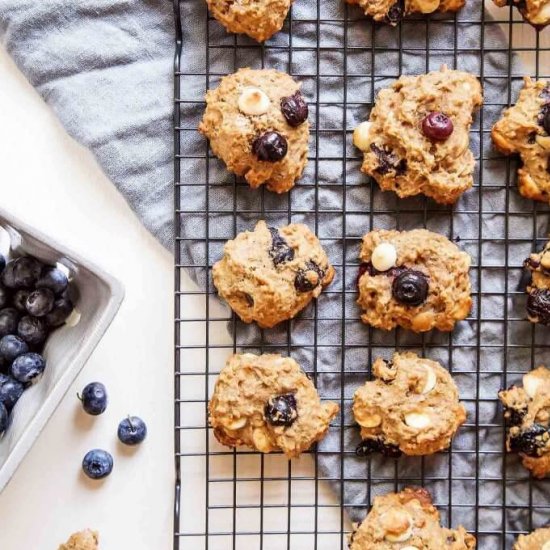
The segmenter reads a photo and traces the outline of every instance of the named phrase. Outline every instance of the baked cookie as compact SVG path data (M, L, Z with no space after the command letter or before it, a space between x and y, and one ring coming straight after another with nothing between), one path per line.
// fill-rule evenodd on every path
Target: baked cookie
M523 376L523 387L512 386L507 390L499 391L499 397L504 407L504 416L507 433L507 447L508 451L519 453L524 466L532 472L535 477L541 478L546 476L550 471L550 371L543 366L541 366Z
M496 5L502 7L507 6L511 4L517 8L525 20L537 28L542 28L550 23L550 0L492 0Z
M527 288L528 295L527 306L528 317L531 322L550 326L550 240L541 252L533 254L524 262L524 267L530 271L531 278Z
M206 92L206 109L198 130L209 139L212 152L224 161L229 171L244 177L253 189L265 183L269 190L279 193L288 191L301 175L307 162L309 130L308 115L308 106L299 89L300 85L287 74L274 70L256 70L245 68L223 78L217 88Z
M365 14L373 18L375 21L388 23L394 26L404 17L413 13L421 13L428 14L436 11L447 12L451 11L454 12L462 8L466 0L364 0L346 0L351 4L357 4L364 10Z
M546 202L550 202L550 84L545 81L537 81L525 76L524 85L515 106L505 110L502 117L493 127L491 135L496 148L506 155L516 153L520 155L523 164L518 171L518 186L520 194L528 198Z
M209 420L215 436L221 444L231 447L243 445L264 453L280 450L289 458L298 456L324 437L332 420L339 411L338 404L321 401L313 383L293 359L275 354L257 355L246 353L231 356L219 375L209 407Z
M309 304L313 298L317 298L323 289L332 282L335 272L317 238L304 224L292 224L278 229L267 226L264 221L259 221L253 231L244 231L225 244L223 258L213 266L213 281L219 294L245 323L256 321L262 328L270 328L283 321L294 317Z
M514 545L512 550L550 550L550 528L540 528L527 535L520 535Z
M436 362L409 352L394 354L390 363L379 357L374 363L372 370L374 379L367 382L355 392L353 402L353 412L355 419L360 426L362 442L357 451L360 456L378 451L387 456L397 457L402 453L409 455L427 455L446 449L450 446L452 438L458 429L466 421L466 409L459 401L458 390L449 372Z
M402 491L375 497L373 504L366 518L350 537L350 550L470 550L476 548L476 539L461 526L456 529L449 529L441 526L439 513L432 503L430 493L422 488L406 488Z
M364 311L361 317L365 323L381 329L390 330L398 326L418 332L423 332L436 328L443 331L452 331L457 320L465 319L471 308L470 283L469 277L470 257L444 236L422 229L407 231L374 230L364 236L360 256L361 263L358 281L359 298L357 302Z
M418 76L403 76L389 88L380 91L368 120L360 124L355 130L353 136L354 144L365 154L361 170L375 179L383 190L393 190L400 198L423 193L440 203L448 204L453 203L473 184L474 157L469 148L469 132L472 121L472 112L482 104L481 86L478 79L469 73L447 69L444 65L441 70Z
M267 40L282 28L293 0L206 0L210 12L216 20L224 26L229 32L246 34L259 42Z
M61 545L58 550L98 550L99 538L98 533L90 530L85 530L80 532L73 534L66 543Z

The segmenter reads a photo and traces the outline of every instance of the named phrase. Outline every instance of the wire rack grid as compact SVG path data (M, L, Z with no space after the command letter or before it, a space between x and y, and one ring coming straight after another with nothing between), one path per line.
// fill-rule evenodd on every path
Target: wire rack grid
M477 537L480 550L509 549L518 534L546 524L550 510L548 482L532 479L513 456L504 454L504 429L496 393L538 364L550 360L548 331L525 320L525 295L518 288L522 259L543 243L548 232L548 206L520 198L515 187L516 160L501 157L490 145L490 128L502 110L514 102L525 74L545 79L550 73L550 41L523 22L512 8L489 12L490 2L477 4L464 15L411 17L394 28L373 24L357 9L337 0L328 2L300 0L293 6L282 31L264 45L225 32L208 14L203 0L174 0L176 27L175 88L175 220L176 224L175 315L175 439L176 483L174 517L174 548L266 550L278 549L307 550L346 548L352 518L364 517L374 495L418 484L432 491L444 524L462 524ZM454 68L473 67L486 91L484 106L472 128L472 144L477 160L476 185L453 207L443 207L423 198L398 200L359 173L360 153L351 146L352 129L367 116L377 91L401 75L435 70L443 62ZM414 335L401 330L382 333L362 325L355 305L358 245L362 234L375 227L426 227L446 234L471 254L474 309L452 334ZM310 105L311 138L308 169L292 191L280 197L262 189L252 191L241 179L230 176L196 129L204 108L204 93L224 75L244 66L281 69L301 81ZM327 445L320 444L299 460L290 462L280 454L266 455L221 447L208 428L207 402L216 378L228 355L238 350L278 352L296 357L319 386L321 396L339 402L342 413L330 429ZM364 459L358 469L354 451L358 435L349 411L353 389L365 381L374 356L389 356L396 349L412 349L440 361L452 371L468 410L468 419L448 452L425 458ZM257 219L267 219L272 225L301 221L316 231L337 271L338 281L294 320L270 331L243 324L217 300L210 276L211 265L220 257L224 242L242 230L251 228Z

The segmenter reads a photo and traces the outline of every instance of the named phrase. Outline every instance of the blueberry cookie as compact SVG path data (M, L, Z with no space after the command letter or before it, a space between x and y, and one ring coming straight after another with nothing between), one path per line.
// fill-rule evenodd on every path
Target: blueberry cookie
M419 13L428 14L436 11L447 12L451 11L454 12L462 8L466 0L364 0L346 0L351 4L357 4L364 10L365 14L373 18L375 21L388 23L394 26L404 17L413 13Z
M215 436L221 444L231 447L243 445L264 453L280 450L289 458L298 456L324 437L332 420L340 410L336 403L321 401L313 383L293 359L275 354L257 355L246 353L231 356L219 375L209 407L209 420Z
M422 229L407 231L376 230L364 235L360 255L361 264L358 280L359 297L357 302L364 311L361 317L365 323L381 329L390 330L398 326L418 332L423 332L436 328L443 331L451 331L457 321L466 318L471 308L470 283L469 277L470 257L444 236Z
M400 198L423 193L440 203L448 204L453 203L473 184L474 157L469 148L469 132L472 121L472 113L483 103L480 82L470 73L447 69L444 65L441 70L418 76L403 76L389 88L380 91L368 120L360 124L355 130L353 136L354 144L365 154L361 170L375 179L383 190L393 190Z
M533 254L525 261L524 266L530 272L531 278L527 288L528 295L527 304L527 311L529 319L532 322L550 326L550 240L541 252Z
M409 455L427 455L446 449L450 446L452 438L458 429L466 421L466 409L459 401L458 390L449 372L438 363L410 353L395 353L389 362L379 358L373 364L373 380L367 382L355 392L353 402L353 412L355 419L360 426L362 442L356 451L361 455L379 452L387 456L397 457L402 453Z
M520 535L514 545L512 550L550 550L550 528L540 528L527 535Z
M476 539L461 526L456 529L449 529L441 526L439 513L432 503L431 496L427 490L420 488L406 488L402 491L375 497L373 504L366 518L350 537L350 550L470 550L476 548Z
M99 538L97 532L89 530L85 530L80 532L73 534L66 543L61 545L58 550L98 550Z
M499 391L499 397L504 407L504 416L507 433L507 447L508 451L519 453L524 466L532 472L535 477L541 478L550 473L550 433L549 429L550 417L550 371L543 366L541 366L523 376L523 388L513 385L507 390Z
M223 78L217 88L207 92L205 113L198 130L209 139L213 153L225 162L229 171L244 177L253 189L265 183L269 190L279 193L289 191L301 175L307 162L309 130L308 115L308 106L299 89L299 85L287 74L274 70L254 70L245 68Z
M518 184L519 192L525 197L536 200L550 202L550 87L548 82L542 81L536 81L526 77L517 102L514 106L504 111L502 118L493 126L492 135L493 142L498 150L507 155L516 153L520 155L523 164L518 171Z
M211 14L220 23L230 32L247 35L259 42L267 40L282 28L293 0L249 0L245 1L225 0L206 0Z
M525 20L537 28L542 28L550 23L550 0L493 0L496 5L500 7L507 6L511 4L517 8Z
M293 224L277 229L266 225L265 221L259 221L253 231L244 231L225 244L223 258L213 266L213 280L219 294L245 323L255 321L263 328L270 328L283 321L294 317L309 304L313 298L317 298L323 289L331 283L335 273L318 239L304 224Z

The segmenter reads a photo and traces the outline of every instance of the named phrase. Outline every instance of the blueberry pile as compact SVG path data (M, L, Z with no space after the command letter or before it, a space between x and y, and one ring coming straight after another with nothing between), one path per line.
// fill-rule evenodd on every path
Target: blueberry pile
M34 257L28 256L21 256L7 262L5 257L0 254L0 434L4 432L8 425L9 415L26 388L32 385L44 372L46 364L42 354L48 335L57 328L63 325L73 310L73 304L69 296L69 281L65 273L55 267L46 265Z

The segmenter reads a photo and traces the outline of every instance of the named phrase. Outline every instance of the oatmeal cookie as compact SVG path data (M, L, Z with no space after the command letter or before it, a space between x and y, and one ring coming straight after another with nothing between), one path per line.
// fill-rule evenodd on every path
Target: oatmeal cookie
M223 258L213 266L213 280L219 294L245 323L256 321L262 328L270 328L283 321L294 317L309 304L312 299L318 297L322 290L332 282L335 272L317 238L304 224L292 224L278 229L267 226L264 221L259 221L253 231L244 231L225 244Z
M541 252L533 254L525 261L524 266L530 272L531 278L527 288L528 297L527 302L527 311L529 320L534 323L550 326L550 240Z
M504 407L504 416L507 433L507 450L519 453L524 466L532 472L535 477L541 478L550 473L550 372L545 366L541 366L523 376L523 388L513 385L507 390L499 391L499 397Z
M363 122L354 130L353 143L365 154L361 170L375 179L383 190L393 190L400 198L423 193L440 203L448 204L453 203L473 184L474 157L469 148L469 132L472 121L472 112L482 105L482 92L478 79L469 73L447 69L444 65L441 70L418 76L403 76L389 88L380 91L368 121Z
M321 401L313 383L293 359L275 354L257 355L246 353L231 356L219 375L209 407L209 419L215 436L221 444L233 447L243 445L264 453L280 450L289 458L298 456L324 437L332 420L339 411L338 404Z
M447 12L456 12L464 6L466 0L362 0L346 0L351 4L357 4L364 10L365 14L373 18L375 21L388 23L394 26L404 17L413 13L421 13L428 14L436 11Z
M550 0L492 0L497 6L502 7L507 6L511 4L516 7L527 22L539 29L544 27L550 23Z
M224 26L229 32L246 34L259 42L266 41L283 27L284 22L293 0L206 0L210 12L216 20Z
M229 171L244 177L253 189L265 183L269 190L279 193L289 191L301 175L307 162L309 130L308 115L308 106L299 89L300 85L287 74L274 70L254 70L245 68L223 78L217 88L207 92L205 113L198 130L210 140L210 146L214 154L224 161Z
M58 550L98 550L99 538L98 533L90 530L85 530L80 532L73 534L66 543L61 545Z
M526 76L524 80L524 85L514 106L504 111L502 118L493 126L492 135L493 142L498 150L507 155L516 153L520 155L523 164L518 171L518 186L520 194L528 198L550 203L550 84L545 81L536 81Z
M512 550L550 550L550 527L537 529L528 535L520 535L514 545Z
M436 362L410 352L394 354L390 363L378 357L373 365L373 380L367 382L354 393L353 412L355 419L360 426L362 442L356 452L361 455L379 452L387 456L397 457L402 453L409 455L427 455L446 449L450 446L452 438L458 429L466 421L466 409L459 401L458 390L449 372Z
M470 534L461 526L456 529L449 529L441 526L439 513L432 503L431 496L427 490L420 488L406 488L402 491L375 497L373 504L366 518L350 537L350 550L473 550L476 546L476 541L474 536Z
M470 283L469 277L470 257L444 236L422 229L407 231L375 230L364 236L360 256L361 264L358 281L359 297L357 302L364 311L361 317L365 323L381 329L390 330L398 326L418 332L423 332L436 328L443 331L451 331L457 321L466 318L471 308Z

